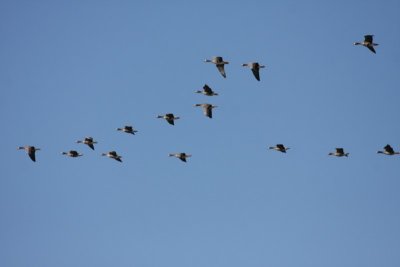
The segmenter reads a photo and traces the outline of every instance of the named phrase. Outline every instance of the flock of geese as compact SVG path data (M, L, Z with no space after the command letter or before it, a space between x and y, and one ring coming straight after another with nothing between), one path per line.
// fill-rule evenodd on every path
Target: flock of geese
M221 56L217 56L210 59L206 59L205 62L215 64L218 70L223 77L226 78L225 65L230 63L228 61L224 61ZM375 54L377 54L374 47L379 45L373 42L373 35L364 35L364 41L360 42L354 42L354 45L360 45L365 47ZM266 67L256 62L242 64L243 67L249 67L257 81L260 81L260 69ZM18 150L25 150L32 161L36 162L36 151L40 151L40 148L28 145L29 146L22 146L18 147ZM195 104L194 107L202 107L204 115L212 119L212 110L218 106L207 103L202 104ZM206 83L201 91L200 89L194 92L208 96L217 96L218 94L211 89ZM157 118L165 119L169 124L174 125L174 121L180 118L172 113L168 113L164 115L158 115ZM81 143L86 145L93 150L95 150L94 145L98 143L91 137L86 137L82 140L75 141L77 143ZM380 154L391 155L400 154L400 152L396 151L388 144L381 150L376 152ZM183 152L179 153L173 153L167 154L171 157L175 157L186 163L188 158L192 156ZM122 156L118 155L116 151L110 151L100 155L108 157L117 161L122 162ZM345 153L344 148L336 148L335 152L331 152L327 155L339 157L348 157L349 153ZM131 126L125 126L121 128L117 128L117 131L122 131L122 132L134 135L137 131ZM286 147L282 144L278 144L268 148L274 150L285 153L291 148ZM75 150L70 150L61 154L75 158L83 156L84 155Z

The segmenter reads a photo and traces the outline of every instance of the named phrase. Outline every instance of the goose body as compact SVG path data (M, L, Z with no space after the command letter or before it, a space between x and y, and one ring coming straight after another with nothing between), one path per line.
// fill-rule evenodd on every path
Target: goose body
M62 154L70 157L74 157L72 158L83 156L83 154L81 154L74 150L71 150L67 152L62 152Z
M189 157L191 157L191 155L190 154L182 153L170 153L169 156L171 157L175 157L179 159L184 162L187 162L187 160L185 160Z
M376 52L374 48L374 46L378 46L379 45L373 42L373 36L375 35L365 35L364 37L364 41L360 42L355 42L354 45L361 45L368 48L369 50L375 54L376 54Z
M36 146L21 146L16 149L21 150L25 150L30 158L33 162L36 162L36 159L35 152L41 149L39 148L34 147Z
M133 134L133 135L137 132L139 131L136 130L132 128L134 127L130 126L125 126L122 128L117 128L117 131L121 131L126 133Z
M180 119L180 117L175 117L173 113L168 113L164 115L158 115L157 118L162 118L166 120L169 124L174 125L174 120Z
M388 143L384 148L384 150L382 151L377 151L377 153L388 155L393 155L400 154L400 152L394 151L394 150Z
M268 148L271 149L284 153L287 153L285 152L291 148L286 147L282 144L277 144L276 146L272 146Z
M210 59L206 59L205 62L207 62L215 64L218 70L225 79L226 77L226 75L224 67L225 64L229 64L229 62L223 60L223 58L219 56L215 56L217 57L213 57L210 61Z
M111 152L103 153L102 152L102 156L106 156L110 158L115 159L117 161L122 162L121 158L123 157L119 155L118 155L116 151L109 151Z
M204 115L210 118L212 118L212 109L218 107L211 104L205 103L203 104L195 104L194 106L198 107L202 107Z
M345 153L343 148L338 148L334 149L337 151L333 152L330 152L328 155L339 157L344 157L342 156L348 157L349 153Z
M94 145L95 144L97 144L97 141L94 141L92 137L85 137L84 140L79 140L75 143L82 143L87 145L93 150L95 150Z
M215 93L206 83L203 87L203 90L198 90L194 92L199 93L206 95L207 96L218 96L218 93Z
M265 68L265 66L263 65L261 65L257 62L252 62L248 63L242 64L242 66L247 67L249 67L251 70L255 78L259 81L260 81L260 76L259 72L260 68Z

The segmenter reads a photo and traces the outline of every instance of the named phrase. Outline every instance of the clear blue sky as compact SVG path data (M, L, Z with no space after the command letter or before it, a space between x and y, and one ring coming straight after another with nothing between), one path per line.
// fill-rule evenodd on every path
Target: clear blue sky
M184 267L244 267L377 266L400 267L400 157L379 155L375 152L388 143L400 151L399 101L400 25L400 1L217 1L25 1L6 1L0 1L0 117L1 125L0 186L0 265L10 267L97 266ZM202 61L218 54L231 63L226 67L227 79L221 77L214 65ZM363 40L363 34L375 34L377 55L351 43ZM268 67L261 70L261 82L256 81L249 69L240 65L250 61L258 61ZM206 118L194 104L207 102L217 105L213 119ZM41 148L34 164L23 151L15 150L22 145L34 145ZM181 117L174 127L155 117L170 111ZM92 135L99 143L94 151L74 141ZM206 83L221 95L212 97L195 94ZM123 156L123 164L99 155L113 149ZM134 136L115 131L124 124L132 124L139 132ZM350 158L336 158L327 156L336 147L344 147ZM193 155L186 164L167 154L182 151ZM286 155L273 151L267 147L279 143L292 147ZM85 155L77 159L63 157L60 152L75 149Z

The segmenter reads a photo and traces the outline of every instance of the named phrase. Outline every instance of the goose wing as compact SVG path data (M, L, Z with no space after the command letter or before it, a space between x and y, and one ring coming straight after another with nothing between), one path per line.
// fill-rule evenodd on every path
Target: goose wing
M336 148L336 153L342 155L344 154L344 149L342 148Z
M389 144L385 146L384 149L387 153L392 154L394 154L394 151L392 147L389 145Z
M28 155L33 162L37 161L36 160L35 155L35 148L33 147L29 147L28 151Z
M212 94L213 92L211 88L210 88L206 83L203 87L204 92L207 94Z
M372 45L368 45L367 48L375 54L376 54L376 52L373 46Z
M216 66L219 71L224 78L226 78L226 74L224 68L224 64L216 64Z
M94 149L94 145L92 142L87 144L92 150L96 150Z
M204 115L210 118L212 118L212 105L204 105L203 107L203 111Z
M180 154L178 158L182 161L184 162L188 162L186 160L186 156L184 154Z
M277 144L277 146L276 146L280 151L284 152L286 150L283 144Z
M253 74L258 81L260 81L259 68L253 68L251 69Z
M172 125L174 125L174 115L171 113L169 113L165 115L165 118L168 123Z
M214 57L213 61L215 62L213 63L217 63L215 64L223 62L223 58L220 56L216 56L218 57Z
M371 43L373 43L373 35L365 35L364 38L364 42Z

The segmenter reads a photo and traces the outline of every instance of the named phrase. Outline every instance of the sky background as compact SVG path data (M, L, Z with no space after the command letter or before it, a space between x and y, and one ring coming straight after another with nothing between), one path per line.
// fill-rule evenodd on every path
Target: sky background
M400 1L210 1L4 1L0 1L0 119L1 123L0 190L0 265L10 267L87 266L194 267L244 267L377 266L400 267L400 157L375 154L387 144L400 151L399 101L400 67ZM202 62L213 56L222 56L231 63L226 66L227 79L223 78L212 64ZM377 54L351 43L363 40L363 34L375 34ZM261 70L261 82L256 81L249 69L240 65L251 61L257 61L268 66ZM217 105L213 119L206 118L194 104L207 102ZM41 148L34 163L16 146L33 145ZM74 142L90 135L99 142L95 151ZM155 116L169 112L181 117L173 127ZM206 83L220 95L215 97L194 94ZM167 155L173 152L185 152L193 155L186 164ZM124 158L122 164L99 154L115 149ZM135 136L117 132L115 128L131 124L139 131ZM351 155L347 158L328 157L335 147L342 147ZM291 148L286 155L267 148L280 142ZM85 155L76 159L62 156L61 151L77 150Z

